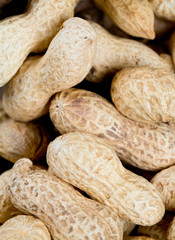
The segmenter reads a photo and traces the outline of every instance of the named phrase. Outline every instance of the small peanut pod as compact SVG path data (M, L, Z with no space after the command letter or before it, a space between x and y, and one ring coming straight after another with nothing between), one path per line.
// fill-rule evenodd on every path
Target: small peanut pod
M22 66L18 72L10 82L3 96L3 107L10 117L16 120L23 121L28 121L40 117L48 111L48 104L49 99L54 93L62 91L75 85L82 81L88 73L92 65L92 61L95 53L96 45L96 35L92 26L86 21L80 18L71 18L64 22L61 29L52 41L46 53L43 57L33 57L28 59Z
M12 119L8 118L0 122L0 156L12 162L14 162L23 157L29 157L33 160L37 160L45 154L49 139L48 134L42 125L34 123L26 123L18 122Z
M175 74L171 73L168 73L164 70L146 67L139 67L137 68L126 68L118 72L115 76L112 81L111 88L111 97L114 104L119 111L126 117L135 121L142 122L169 122L175 118Z
M0 222L1 224L8 220L9 219L14 216L21 214L21 210L20 212L17 208L15 208L11 202L10 198L7 192L7 188L12 171L11 169L6 171L0 175Z
M50 234L44 223L40 220L35 218L32 216L23 215L19 215L19 216L14 217L5 222L0 228L0 238L4 240L51 240Z
M146 236L127 236L122 239L124 240L156 240L158 239L148 237Z
M114 23L124 31L129 34L136 37L148 38L149 39L154 39L155 35L154 30L154 14L150 3L146 0L141 0L137 1L133 0L94 0L94 1L101 10L105 11L106 14L112 19Z
M106 143L106 141L92 134L80 132L75 132L73 133L65 134L57 138L48 145L47 154L47 162L49 166L49 171L58 177L84 191L94 199L96 199L103 204L110 207L121 217L127 221L130 221L136 224L145 225L153 225L161 220L165 211L163 203L156 188L144 178L133 173L125 169L122 165L113 147Z
M64 21L73 16L74 8L75 4L75 0L32 0L29 5L28 8L24 14L17 16L13 16L6 19L0 22L0 43L1 47L0 66L0 86L4 85L13 77L20 67L30 52L39 52L45 50L48 46L51 40L55 35L58 31L59 28Z
M154 12L156 16L172 21L175 21L175 10L174 12L175 6L175 1L173 0L149 0L149 1L151 4Z
M147 236L160 240L167 240L167 232L169 225L173 218L173 215L166 212L165 216L164 217L161 221L156 224L152 226L139 226L137 231L137 235L143 235Z
M156 188L160 193L162 198L165 205L166 210L175 212L175 166L171 166L171 167L165 169L159 172L152 178L151 182Z
M53 123L61 134L78 131L89 132L107 140L115 149L117 154L121 160L139 168L152 171L161 169L175 164L175 147L174 143L175 135L175 131L170 128L167 124L161 124L151 123L153 124L140 123L130 120L121 115L113 105L104 98L97 94L92 92L80 89L72 89L56 94L52 100L50 107L50 116Z
M62 180L50 174L45 170L39 170L34 167L29 159L19 159L14 165L13 170L9 184L9 193L12 203L23 212L31 214L41 219L45 223L49 230L53 239L57 240L61 239L66 240L94 239L111 240L122 240L123 236L121 223L119 218L111 209L83 196L70 185Z
M95 57L93 61L93 66L91 70L87 76L86 79L93 82L101 82L106 76L115 74L117 70L124 69L122 68L129 67L146 66L150 67L163 69L163 70L172 72L172 64L169 63L150 48L142 43L132 40L118 37L111 34L102 27L96 23L90 22L96 32L97 36L97 47Z
M167 235L167 240L174 240L175 238L175 217L174 217L168 228Z

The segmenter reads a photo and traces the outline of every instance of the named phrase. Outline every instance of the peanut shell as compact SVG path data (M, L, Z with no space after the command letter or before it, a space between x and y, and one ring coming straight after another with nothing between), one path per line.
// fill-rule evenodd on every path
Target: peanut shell
M162 169L175 164L175 146L174 142L175 136L175 130L171 129L169 125L161 123L151 123L153 124L140 123L130 120L121 115L118 111L108 100L93 92L85 90L72 88L55 95L51 102L50 109L50 116L53 123L61 134L78 131L89 132L107 140L109 144L115 147L116 152L119 158L126 163L142 169L154 171L157 170Z
M122 240L123 234L121 223L119 217L109 208L101 204L90 199L88 199L83 196L70 185L58 178L50 174L45 170L39 170L34 167L29 159L20 159L14 165L8 190L12 203L19 209L26 213L31 214L41 219L45 223L51 234L51 235L54 240L64 239L77 240L87 239L118 240Z

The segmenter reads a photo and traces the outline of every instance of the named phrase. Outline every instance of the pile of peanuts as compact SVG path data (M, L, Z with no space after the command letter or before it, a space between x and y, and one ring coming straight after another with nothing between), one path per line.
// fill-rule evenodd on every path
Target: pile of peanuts
M20 14L6 17L0 21L0 141L1 167L6 162L10 163L4 168L0 168L0 240L157 240L175 240L175 75L174 71L175 57L175 1L170 0L29 0L25 10ZM10 0L1 2L0 8L9 4Z

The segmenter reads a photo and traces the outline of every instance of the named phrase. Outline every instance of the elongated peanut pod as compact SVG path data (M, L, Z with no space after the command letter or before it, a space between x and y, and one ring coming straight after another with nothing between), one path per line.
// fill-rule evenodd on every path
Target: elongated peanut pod
M157 173L151 180L152 183L160 193L162 198L165 205L166 210L175 212L175 166L171 166L171 167L165 169Z
M152 225L160 221L164 214L165 209L162 201L156 188L144 178L133 173L125 169L122 165L113 147L106 143L106 141L92 134L80 132L75 132L73 133L65 134L57 138L51 143L48 145L47 156L47 161L50 171L58 177L71 184L88 193L89 196L110 207L121 217L136 224L143 225Z
M48 134L42 125L33 123L21 123L9 118L6 119L0 122L0 156L12 162L14 162L23 157L30 157L32 160L36 160L43 156L46 150L48 143L49 139Z
M21 215L14 217L5 222L0 228L0 235L1 239L6 240L23 240L21 239L28 240L51 240L50 234L44 223L40 220L31 216L24 215Z
M120 159L134 166L147 170L158 170L175 164L175 146L174 142L175 136L175 131L170 128L167 124L161 124L151 123L153 124L140 123L130 120L121 115L113 105L104 98L97 94L86 90L72 88L66 91L56 94L53 99L50 106L50 116L52 121L55 126L62 134L77 131L82 131L92 133L102 138L106 139L109 143L115 147L116 152Z
M23 121L28 121L39 117L48 111L48 104L49 99L54 93L62 91L75 85L82 81L88 73L92 65L92 61L94 57L96 45L96 35L94 30L88 22L80 18L71 18L65 22L64 21L62 28L52 41L46 53L43 57L34 57L28 59L10 82L3 97L3 106L5 110L13 119Z
M0 175L0 221L1 225L3 223L12 217L16 216L17 215L21 214L21 210L20 212L17 208L16 209L13 205L8 194L7 189L9 181L12 171L11 169L4 172Z
M9 184L9 193L12 203L20 210L38 217L46 224L54 240L64 239L67 240L87 239L88 238L93 240L98 239L107 240L105 239L114 240L122 240L123 234L119 217L109 208L98 203L83 196L70 185L58 178L50 174L46 171L36 169L32 166L32 162L28 159L20 159L14 165L10 183Z
M64 21L73 16L74 9L75 5L75 0L32 0L27 10L24 14L17 16L13 16L6 19L0 22L0 43L1 47L0 64L0 86L4 85L13 77L20 67L27 56L31 52L39 52L45 50L48 46L53 37L55 36L59 29L59 28Z
M124 31L129 34L136 37L148 38L149 39L154 39L155 35L154 30L154 14L150 3L146 0L141 0L137 1L133 0L94 0L94 1L101 10L105 11L106 14L112 19L114 23Z
M175 217L174 217L168 228L167 235L167 240L174 240L175 238Z
M118 37L111 34L102 27L96 23L90 22L96 32L97 36L97 45L96 54L93 62L93 66L86 78L87 80L95 82L101 82L106 76L117 73L115 72L126 67L130 67L145 66L162 69L166 71L172 71L172 64L170 64L149 47L137 41Z
M142 122L169 122L175 118L175 74L171 73L168 73L164 70L146 67L139 67L137 68L126 68L118 72L115 76L112 81L111 88L111 97L114 104L119 111L125 116L135 121Z
M149 1L151 4L154 12L156 16L172 21L175 21L175 10L174 12L175 6L175 1L173 0L149 0Z

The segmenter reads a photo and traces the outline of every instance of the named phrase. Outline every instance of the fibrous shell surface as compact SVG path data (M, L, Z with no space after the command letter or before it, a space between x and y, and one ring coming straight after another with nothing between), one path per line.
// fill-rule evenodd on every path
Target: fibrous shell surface
M51 240L50 234L49 234L48 230L45 225L41 220L37 219L32 216L23 215L19 215L19 216L14 217L5 222L0 228L0 238L4 240Z
M95 53L96 45L96 35L92 26L86 21L80 18L74 17L64 22L61 29L51 42L47 51L44 56L41 57L37 56L28 58L18 72L11 80L6 89L3 99L3 107L10 117L19 121L29 121L44 115L48 110L48 101L53 94L69 88L77 84L83 80L90 70Z
M12 162L14 162L23 157L29 157L33 160L36 160L43 156L46 150L48 143L49 139L49 135L45 129L41 124L35 123L29 122L31 123L26 123L18 122L8 117L8 118L0 122L0 156Z
M0 64L0 86L4 85L13 77L20 67L27 56L31 52L39 52L45 50L48 46L51 40L55 35L58 32L59 28L64 21L71 17L73 17L73 13L75 4L75 0L31 0L28 8L25 13L18 16L13 16L6 19L0 22L0 43L1 47Z
M133 40L119 37L112 35L101 26L99 24L89 21L92 26L96 32L97 38L97 47L95 57L93 61L93 66L91 70L87 75L86 79L93 82L100 82L104 80L107 76L115 74L119 70L128 67L132 67L147 66L153 68L158 68L164 70L168 72L173 72L172 63L169 63L149 47L138 41Z
M162 198L165 205L166 210L175 212L175 166L171 166L171 167L165 169L159 172L153 177L151 181L152 183L160 193Z
M17 215L21 214L21 210L20 212L17 208L16 209L13 205L8 194L7 189L9 181L12 171L11 169L4 172L0 175L0 221L1 225L3 223L12 217L16 216Z
M111 97L114 104L119 111L125 116L135 121L142 122L169 122L175 118L175 75L172 73L168 73L160 69L151 68L147 67L140 67L136 68L126 68L118 72L115 76L112 81L111 88Z
M166 212L162 220L156 224L152 226L139 226L137 231L137 235L143 235L147 236L160 240L166 240L167 238L167 231L170 223L173 219L173 214L171 214L168 212Z
M92 133L102 138L106 139L109 143L115 147L116 152L120 159L130 164L146 170L158 170L173 165L175 162L175 131L166 124L161 124L151 123L153 124L140 123L130 120L121 115L113 105L104 98L97 94L92 92L80 89L72 89L56 94L51 103L50 108L50 116L53 123L60 133L66 133L78 131L82 131Z
M164 206L158 192L152 184L142 177L135 174L125 169L122 165L113 148L102 139L92 134L80 132L75 132L73 133L65 134L55 139L53 142L49 144L47 152L47 160L50 172L56 175L56 176L86 192L89 196L110 207L121 217L128 221L142 225L152 225L161 220L164 214Z
M46 224L54 240L64 239L79 240L97 239L122 240L123 234L120 219L111 209L83 196L70 185L58 178L49 174L48 171L36 169L32 166L32 162L28 159L20 159L14 165L10 183L9 184L9 193L12 203L17 207L23 211L38 217Z
M94 0L98 7L101 9L112 19L114 23L127 33L133 36L138 37L146 38L150 39L154 39L155 35L154 30L154 14L150 3L146 0L141 0L137 1L133 0L107 0L109 1L103 0Z
M175 21L175 10L174 12L175 6L175 1L173 0L149 0L150 4L151 3L153 10L156 15L157 16L161 18L163 18L171 21Z

